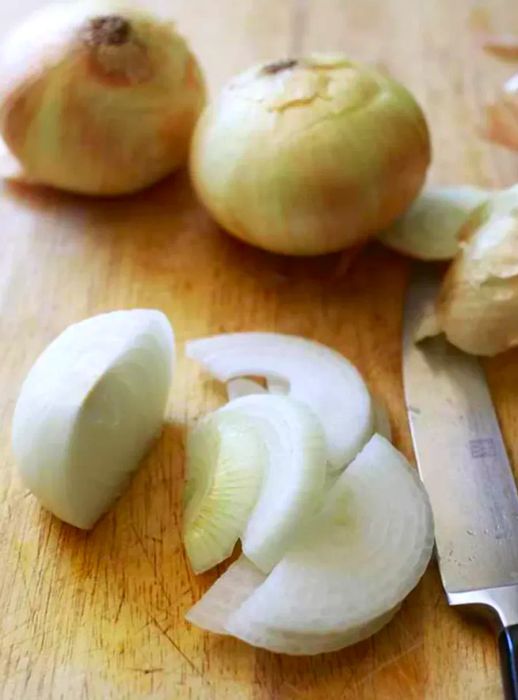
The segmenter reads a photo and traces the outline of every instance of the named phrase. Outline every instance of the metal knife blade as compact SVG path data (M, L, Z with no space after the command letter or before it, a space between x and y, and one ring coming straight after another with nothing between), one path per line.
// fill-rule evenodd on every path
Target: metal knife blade
M414 341L415 330L425 311L435 298L438 288L438 278L434 271L418 265L409 288L404 316L403 367L404 387L412 436L419 472L429 494L435 519L437 556L442 580L450 604L480 604L492 607L498 614L504 626L518 623L518 493L485 377L478 360L455 349L441 336L416 345Z

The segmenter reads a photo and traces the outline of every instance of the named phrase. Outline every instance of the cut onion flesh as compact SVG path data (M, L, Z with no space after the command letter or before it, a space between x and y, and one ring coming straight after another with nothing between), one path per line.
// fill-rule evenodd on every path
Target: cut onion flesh
M242 603L265 581L267 575L262 572L242 554L236 561L231 564L223 575L219 577L216 581L200 600L189 611L185 617L188 621L208 631L220 634L226 634L225 626L228 618L233 611L239 608Z
M195 571L204 571L229 556L240 535L244 553L264 572L270 571L294 541L301 527L314 513L322 497L326 471L326 456L325 437L318 420L305 405L289 397L259 394L235 399L204 420L193 432L189 440L187 466L187 501L185 519L184 539L189 557Z
M338 477L321 510L301 533L297 542L264 580L240 560L220 584L221 596L230 601L230 591L235 587L235 607L220 601L217 588L211 589L187 616L192 622L206 628L225 632L256 646L286 654L316 654L335 650L356 642L377 631L392 617L407 594L415 587L425 570L433 549L433 520L427 495L417 475L398 451L383 437L375 435L345 472Z
M36 361L24 382L15 410L13 424L13 448L23 482L44 506L61 519L79 528L89 529L120 494L128 479L161 429L171 382L174 357L174 339L171 325L163 313L152 310L129 310L98 315L70 326L49 345Z
M227 625L230 617L266 580L266 576L242 554L213 585L197 603L186 614L187 621L200 628L213 633L228 635ZM398 607L362 626L349 630L347 635L339 634L324 635L316 633L303 635L286 633L280 635L275 649L269 649L278 653L307 655L332 651L357 643L373 635L390 621L399 608Z
M294 336L272 333L236 333L210 337L189 342L186 347L187 355L201 363L210 373L222 382L227 382L232 378L250 376L263 376L283 380L289 387L289 395L305 403L320 419L326 435L329 462L333 471L340 471L353 459L372 434L373 428L373 407L368 390L356 368L340 354L318 343Z
M223 413L221 409L203 418L189 433L186 452L186 483L184 495L183 541L191 566L196 574L206 571L231 555L235 545L242 534L258 497L267 456L263 443L254 422L236 412Z
M383 244L403 254L422 260L450 260L455 256L459 248L459 235L470 214L479 206L490 199L492 193L476 187L467 185L447 187L431 187L425 190L414 202L404 215L379 237Z

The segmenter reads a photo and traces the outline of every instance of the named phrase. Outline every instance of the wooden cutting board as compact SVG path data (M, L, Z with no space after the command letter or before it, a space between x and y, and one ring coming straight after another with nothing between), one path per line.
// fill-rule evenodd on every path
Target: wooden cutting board
M254 650L239 642L205 634L184 623L184 613L217 576L213 573L195 578L187 567L179 535L184 436L188 423L224 398L220 388L204 380L194 365L181 359L184 340L223 331L273 330L309 336L334 347L350 358L390 408L397 445L411 457L400 377L400 320L408 263L374 245L365 250L349 268L347 254L306 261L285 259L252 250L221 233L196 202L183 172L135 198L100 202L6 184L2 185L0 204L0 525L0 683L2 700L139 700L146 697L170 700L324 700L489 699L501 697L494 638L488 630L447 608L434 564L392 623L374 638L342 652L314 658L288 658ZM436 182L502 186L518 181L518 157L480 140L476 128L485 99L514 69L483 53L477 44L478 31L518 31L518 4L513 0L433 0L162 0L199 55L213 92L230 76L256 60L294 55L309 50L346 50L354 57L379 63L414 90L430 118L435 153L431 179ZM82 533L51 518L18 483L10 448L10 422L20 383L37 355L67 324L102 311L130 307L158 307L166 312L176 328L180 355L165 434L118 503L91 533ZM518 465L518 352L487 363L491 384L510 454ZM0 6L2 31L31 8L41 5L39 0L20 0Z

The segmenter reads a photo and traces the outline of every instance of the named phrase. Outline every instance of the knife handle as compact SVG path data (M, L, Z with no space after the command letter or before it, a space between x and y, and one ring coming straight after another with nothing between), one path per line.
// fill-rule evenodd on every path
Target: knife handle
M499 637L499 645L502 675L504 690L504 695L507 700L518 700L518 624L502 628Z

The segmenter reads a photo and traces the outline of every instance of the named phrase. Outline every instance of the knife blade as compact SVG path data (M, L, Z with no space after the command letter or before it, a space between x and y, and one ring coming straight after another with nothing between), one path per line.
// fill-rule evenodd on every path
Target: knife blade
M415 330L438 292L438 277L436 271L417 265L407 293L404 315L403 344L403 381L409 421L418 469L430 497L435 522L436 550L441 578L450 605L472 605L492 609L501 623L500 645L506 697L518 699L518 492L484 373L477 359L454 348L441 336L415 345Z

